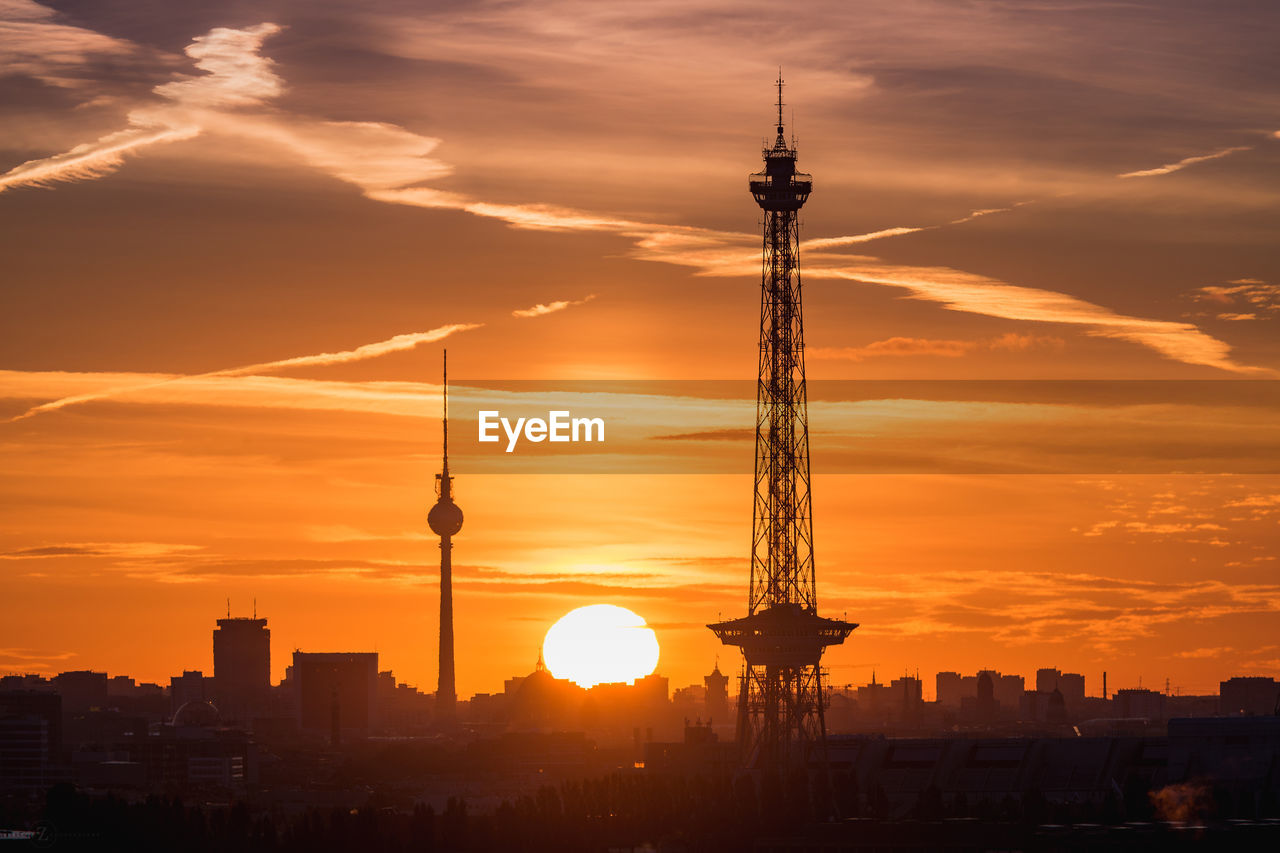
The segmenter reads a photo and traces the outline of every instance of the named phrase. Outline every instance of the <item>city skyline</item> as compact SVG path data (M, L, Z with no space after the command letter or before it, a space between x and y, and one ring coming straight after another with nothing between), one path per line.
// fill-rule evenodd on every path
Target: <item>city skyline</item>
M407 4L204 3L153 13L10 0L0 53L16 58L0 78L0 224L9 278L0 378L0 566L12 612L0 644L0 672L106 670L160 683L209 651L197 631L227 597L270 614L278 649L375 651L404 681L427 686L437 679L439 557L427 521L440 454L438 357L448 343L461 397L500 380L669 380L750 378L755 372L759 234L743 180L772 116L770 82L783 61L806 170L819 174L799 245L809 309L808 372L814 380L1100 380L1257 385L1245 402L1187 390L1163 400L1101 398L1066 389L1053 398L880 398L811 409L814 433L917 438L906 450L890 443L871 474L814 469L822 612L861 623L852 641L823 658L837 686L917 669L1029 671L1046 664L1125 687L1165 683L1200 694L1221 674L1276 675L1280 475L1234 473L1279 451L1270 400L1280 369L1280 262L1274 250L1280 136L1275 55L1249 4L1036 8L816 4L797 16L787 57L762 41L749 6L698 5L671 21L671 7L463 4L427 14ZM453 465L468 524L452 544L458 694L493 691L509 673L529 672L546 629L575 607L603 602L631 608L654 628L672 684L697 684L720 649L705 623L739 612L750 555L750 474L525 473L496 450L484 473ZM687 416L695 453L751 456L743 431L700 409ZM1120 474L1135 458L1155 460L1142 474Z

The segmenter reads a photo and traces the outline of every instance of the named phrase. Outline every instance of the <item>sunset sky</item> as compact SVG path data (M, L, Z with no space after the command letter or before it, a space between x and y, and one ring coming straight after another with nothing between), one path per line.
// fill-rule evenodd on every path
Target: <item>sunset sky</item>
M532 669L543 634L558 617L584 603L625 605L655 627L672 687L739 664L703 625L745 611L750 539L752 411L687 380L750 380L756 375L760 234L746 180L775 121L773 80L783 66L787 124L816 187L801 216L807 356L813 391L815 548L820 609L862 625L824 659L836 685L921 672L990 668L1032 676L1039 665L1086 673L1088 693L1139 684L1210 693L1229 674L1280 675L1280 427L1280 8L1270 2L944 2L561 2L0 0L0 673L93 668L163 682L186 667L212 671L210 630L226 608L269 617L277 681L293 651L376 651L401 680L434 688L439 551L425 524L440 456L440 351L447 345L458 407L455 495L467 518L453 550L459 694L465 697ZM597 380L577 402L617 414L610 453L538 458L475 444L474 410L490 403L540 415L561 380Z

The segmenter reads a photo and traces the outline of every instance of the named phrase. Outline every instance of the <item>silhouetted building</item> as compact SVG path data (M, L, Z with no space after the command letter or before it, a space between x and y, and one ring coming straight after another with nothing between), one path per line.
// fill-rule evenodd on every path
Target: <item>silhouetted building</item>
M977 716L984 721L992 721L996 715L997 704L994 691L994 680L989 672L984 671L977 676Z
M889 695L896 698L898 708L894 709L904 722L918 722L921 717L923 706L922 682L917 677L905 676L891 682Z
M1154 720L1160 720L1165 719L1166 715L1164 694L1152 690L1141 688L1129 688L1116 691L1113 702L1116 710L1117 716L1121 718L1142 718Z
M104 708L108 705L107 673L84 670L63 672L54 677L53 682L56 692L62 696L63 715L81 714L92 709Z
M391 733L402 734L425 731L434 717L433 696L419 691L411 685L396 682L394 674L389 670L378 673L377 692L378 725L381 730Z
M1083 675L1075 673L1064 673L1055 668L1041 668L1036 671L1036 692L1043 694L1052 694L1054 690L1058 690L1062 696L1065 708L1071 713L1078 712L1085 698L1085 680Z
M940 706L947 708L958 709L962 706L965 694L964 679L959 673L948 671L946 672L938 672L935 677L936 695L936 700Z
M185 704L192 701L203 701L211 698L212 688L211 679L206 679L201 671L184 670L182 676L171 676L170 681L170 705L174 713Z
M36 691L0 691L0 788L31 792L45 790L54 780L53 768L61 761L62 741L62 697L56 693Z
M689 777L700 776L708 779L731 774L738 762L737 747L733 742L721 742L709 722L696 721L692 724L685 722L683 741L678 743L648 742L643 744L643 764L646 772L667 773L676 773Z
M721 673L717 663L712 672L704 677L705 695L705 711L710 720L725 723L730 722L728 698L728 689L729 677Z
M270 632L265 618L230 617L217 620L217 627L213 632L213 651L215 688L214 701L224 719L246 721L266 712L270 688Z
M1234 677L1220 683L1220 705L1221 713L1229 715L1274 715L1280 707L1280 682L1268 677Z
M308 733L328 735L334 742L345 736L366 737L377 718L377 687L378 653L309 653L294 651L292 677L296 687L298 721L301 730Z
M892 711L894 695L891 689L883 683L877 683L875 674L873 670L870 683L856 688L855 694L859 715L864 721L873 721L886 722Z

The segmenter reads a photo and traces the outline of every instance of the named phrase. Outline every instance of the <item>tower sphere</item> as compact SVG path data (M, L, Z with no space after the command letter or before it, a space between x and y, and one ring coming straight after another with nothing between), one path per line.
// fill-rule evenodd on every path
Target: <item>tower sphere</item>
M463 511L449 498L441 498L430 510L428 516L428 523L432 531L439 536L453 536L459 532L463 523Z

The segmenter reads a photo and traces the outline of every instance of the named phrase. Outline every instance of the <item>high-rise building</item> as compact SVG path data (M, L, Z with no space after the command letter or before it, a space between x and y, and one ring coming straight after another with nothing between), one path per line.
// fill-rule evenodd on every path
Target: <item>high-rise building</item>
M962 699L965 695L964 684L964 679L959 673L949 671L945 672L938 672L935 679L936 689L936 700L940 706L947 708L958 709L962 706Z
M1036 684L1035 691L1039 693L1043 693L1047 694L1058 688L1062 674L1057 668L1041 668L1036 670Z
M348 737L364 738L377 721L377 689L378 653L310 653L294 651L292 679L295 685L299 729L312 734L327 734L334 744Z
M54 769L62 759L62 696L48 691L15 690L0 692L0 790L17 789L32 793L45 791L54 780Z
M1067 711L1074 713L1082 707L1086 696L1085 675L1076 673L1062 673L1058 680L1057 688L1062 695Z
M244 722L266 713L270 692L270 635L266 618L258 618L254 617L229 617L217 620L217 626L213 632L214 684L214 702L223 720Z

